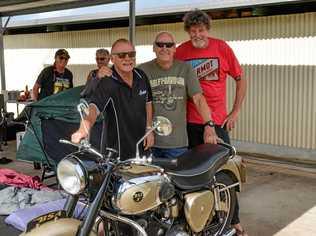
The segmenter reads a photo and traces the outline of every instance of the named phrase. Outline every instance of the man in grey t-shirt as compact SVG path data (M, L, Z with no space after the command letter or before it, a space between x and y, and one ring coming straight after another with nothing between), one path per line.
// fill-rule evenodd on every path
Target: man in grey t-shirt
M153 150L155 156L160 157L175 157L180 155L186 151L188 144L186 124L186 109L187 99L192 99L205 123L204 138L204 143L217 143L217 137L211 121L211 115L198 81L194 72L190 65L174 59L175 47L175 43L174 38L170 32L161 32L156 36L153 49L156 55L155 59L140 65L139 68L143 70L149 78L152 89L154 113L154 116L160 115L168 118L173 123L173 130L170 136L159 137L155 137L155 142Z

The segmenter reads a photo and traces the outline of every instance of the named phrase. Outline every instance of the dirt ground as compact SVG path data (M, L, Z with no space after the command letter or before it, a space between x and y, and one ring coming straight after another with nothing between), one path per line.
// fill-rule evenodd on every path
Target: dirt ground
M241 221L250 236L268 236L272 235L281 236L316 236L316 227L314 226L316 221L316 169L307 170L293 165L284 165L274 164L267 162L254 161L250 157L245 158L247 165L247 182L243 187L243 191L239 194L240 204L240 215ZM10 142L8 147L4 147L5 152L0 152L0 157L5 156L14 160L12 163L5 165L0 165L0 168L11 168L29 175L40 175L39 171L33 169L32 165L28 163L15 161L15 142ZM5 229L0 226L0 235L4 235Z

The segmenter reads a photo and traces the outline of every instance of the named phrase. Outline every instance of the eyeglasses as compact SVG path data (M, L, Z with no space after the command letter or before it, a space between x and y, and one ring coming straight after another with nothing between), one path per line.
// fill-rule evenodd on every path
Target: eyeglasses
M103 61L107 59L108 58L103 57L99 57L101 58L97 57L96 60L99 61Z
M124 52L112 53L112 55L116 55L117 56L121 59L122 59L126 58L127 54L129 58L135 58L136 54L136 51L131 51L129 52Z
M170 48L175 46L175 43L173 42L155 42L155 45L160 48L167 47L165 48Z

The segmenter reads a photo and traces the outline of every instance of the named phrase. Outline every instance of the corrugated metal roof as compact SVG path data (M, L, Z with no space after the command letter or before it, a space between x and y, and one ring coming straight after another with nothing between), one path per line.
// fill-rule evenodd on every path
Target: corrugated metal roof
M126 2L88 7L76 9L71 9L46 13L42 13L28 16L19 16L12 18L8 26L9 27L15 27L37 25L44 25L58 23L95 20L126 17L128 16L128 2ZM195 0L194 3L190 0L166 0L162 1L152 0L136 0L136 16L152 15L185 12L194 8L198 8L203 10L222 9L241 7L251 7L261 5L265 5L301 2L296 0L221 0ZM56 0L52 0L52 2L59 2ZM85 2L94 2L90 0ZM111 1L115 3L120 1ZM58 0L61 2L66 0ZM81 1L75 1L76 2L83 2ZM70 0L69 0L68 1L75 2Z
M38 0L34 1L26 0L8 0L0 2L0 16L10 16L23 14L27 14L59 10L74 8L104 4L119 2L125 1L127 0L88 0L90 1L84 0Z

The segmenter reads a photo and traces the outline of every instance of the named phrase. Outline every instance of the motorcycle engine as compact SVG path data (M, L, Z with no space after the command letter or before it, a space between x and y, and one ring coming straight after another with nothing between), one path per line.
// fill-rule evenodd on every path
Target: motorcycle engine
M137 216L133 219L147 231L147 235L164 236L190 236L185 229L185 226L181 220L176 222L175 221L179 215L179 208L180 206L177 197L173 197L168 201L162 204L156 208L141 215Z
M112 206L123 214L130 215L136 215L141 214L158 206L163 203L172 198L175 193L174 186L170 182L168 178L159 174L154 175L144 176L129 179L123 177L119 180L112 197Z

